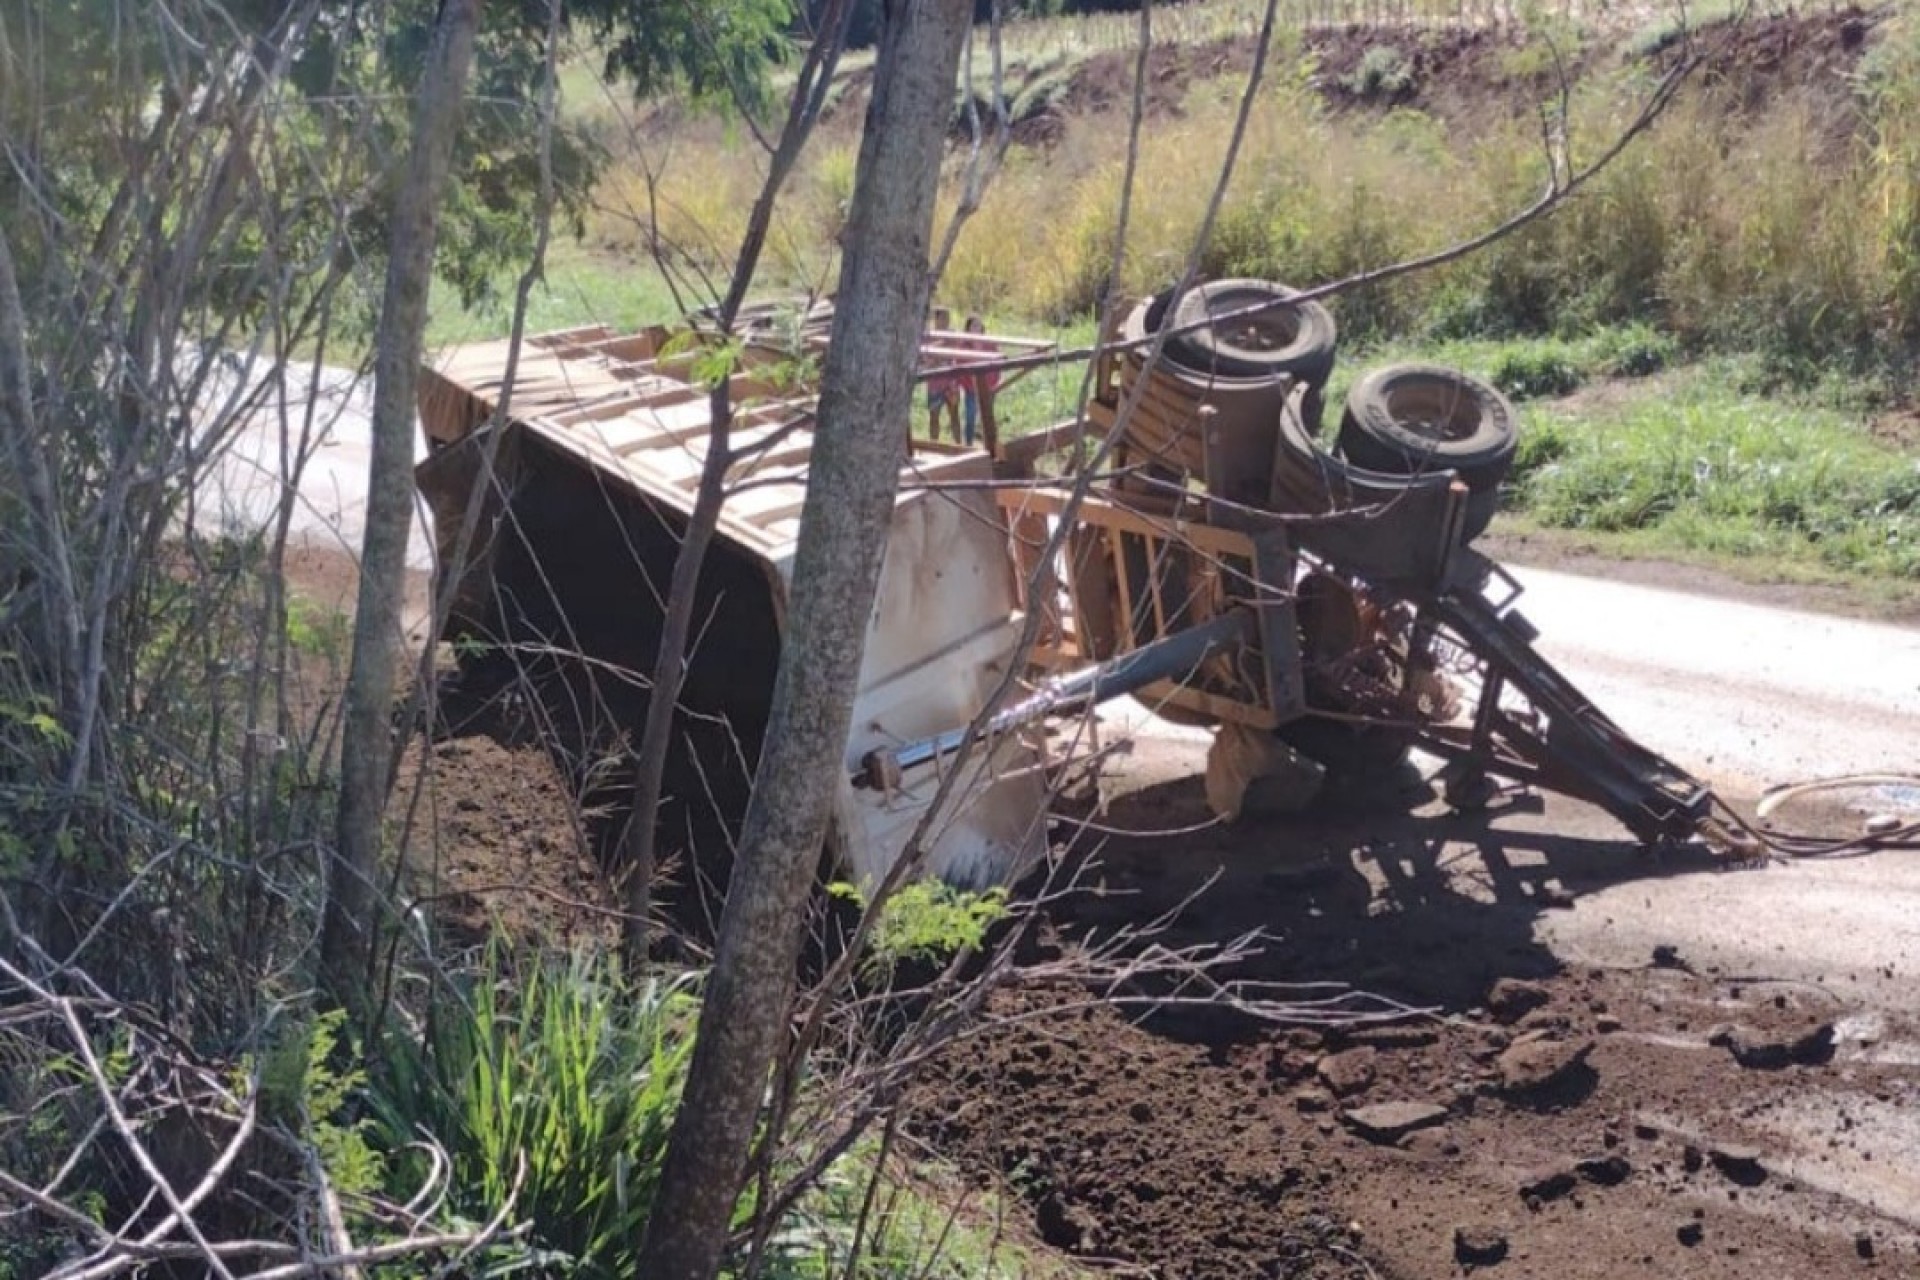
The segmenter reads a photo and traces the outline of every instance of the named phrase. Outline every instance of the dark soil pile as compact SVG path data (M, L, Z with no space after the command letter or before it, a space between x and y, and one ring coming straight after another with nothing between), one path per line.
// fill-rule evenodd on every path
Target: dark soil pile
M473 708L452 698L442 730L430 743L415 739L403 759L389 824L407 830L415 890L422 908L452 942L469 945L484 942L496 928L506 936L531 944L564 948L586 940L609 941L618 933L611 896L591 854L590 825L546 747L540 744L523 701L508 694Z
M1050 955L1169 912L1161 944L1175 949L1263 924L1272 943L1232 976L1266 982L1344 979L1433 1011L1402 1023L1331 1033L1277 1026L1231 1011L1160 1013L1089 1007L1087 989L1010 987L995 998L988 1027L920 1089L913 1124L936 1148L1025 1207L1040 1235L1059 1249L1169 1277L1364 1275L1436 1278L1493 1266L1501 1276L1603 1280L1627 1275L1721 1277L1907 1274L1920 1265L1914 1234L1825 1189L1829 1170L1907 1159L1903 1141L1873 1120L1920 1101L1920 1074L1847 1041L1846 1002L1823 987L1693 970L1684 954L1661 949L1633 968L1563 967L1534 937L1534 922L1582 889L1659 870L1623 843L1500 836L1456 818L1356 816L1275 828L1108 844L1101 876L1126 891L1071 898L1052 912ZM1177 786L1128 817L1170 827L1199 808L1198 797ZM1478 857L1496 874L1492 901L1460 892L1446 866ZM1810 1139L1787 1118L1817 1112ZM1546 845L1559 875L1533 860Z

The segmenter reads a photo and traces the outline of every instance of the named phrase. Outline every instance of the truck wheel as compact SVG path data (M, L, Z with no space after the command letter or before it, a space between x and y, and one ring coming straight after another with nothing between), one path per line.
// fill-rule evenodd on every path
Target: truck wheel
M1330 311L1312 301L1276 307L1263 313L1201 329L1169 340L1169 351L1182 365L1228 377L1269 377L1286 375L1315 388L1324 385L1333 368L1338 333ZM1187 292L1168 322L1177 330L1204 323L1212 318L1295 295L1296 291L1280 284L1254 279L1230 279L1208 282Z
M1517 442L1516 418L1510 403L1492 386L1454 370L1437 366L1409 364L1389 366L1369 372L1350 390L1337 439L1337 449L1350 462L1363 468L1398 475L1415 475L1436 470L1455 470L1469 489L1465 533L1469 539L1484 531L1498 505L1498 488L1510 470Z

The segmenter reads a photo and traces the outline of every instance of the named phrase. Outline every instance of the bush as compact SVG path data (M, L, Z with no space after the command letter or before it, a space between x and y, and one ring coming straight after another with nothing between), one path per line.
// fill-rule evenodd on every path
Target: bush
M1656 330L1643 322L1618 328L1603 330L1594 336L1591 343L1594 358L1600 372L1610 376L1636 378L1649 376L1669 367L1680 357L1679 344L1672 336Z
M1398 48L1390 45L1378 45L1367 48L1355 69L1340 79L1341 86L1352 95L1366 101L1396 101L1410 95L1416 87L1415 68Z
M1505 346L1496 357L1489 371L1490 380L1503 392L1516 399L1525 399L1566 395L1579 387L1585 379L1567 345L1559 342L1541 342Z

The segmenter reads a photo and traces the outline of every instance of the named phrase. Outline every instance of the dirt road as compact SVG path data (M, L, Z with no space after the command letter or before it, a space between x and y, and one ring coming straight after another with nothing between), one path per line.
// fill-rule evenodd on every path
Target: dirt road
M1414 774L1318 817L1107 842L1096 882L1108 889L1059 913L1058 943L1175 910L1167 944L1190 944L1262 926L1274 940L1243 978L1347 980L1438 1011L1415 1027L1349 1036L1277 1031L1240 1018L1079 1016L998 1036L926 1097L922 1126L949 1151L1021 1188L1045 1237L1074 1252L1121 1258L1169 1276L1368 1274L1346 1249L1384 1276L1429 1277L1494 1266L1500 1275L1554 1277L1917 1274L1920 1253L1920 853L1728 871L1702 853L1649 858L1607 816L1577 803L1524 797L1482 819L1451 816ZM1536 571L1521 571L1544 648L1619 723L1746 806L1765 784L1858 769L1920 769L1920 632ZM1204 737L1148 723L1121 768L1103 821L1116 827L1178 829L1206 819L1197 781ZM1412 1103L1406 1133L1368 1131L1381 1103ZM1889 792L1870 804L1920 810L1920 792ZM1065 992L1015 991L1003 1008L1061 999Z

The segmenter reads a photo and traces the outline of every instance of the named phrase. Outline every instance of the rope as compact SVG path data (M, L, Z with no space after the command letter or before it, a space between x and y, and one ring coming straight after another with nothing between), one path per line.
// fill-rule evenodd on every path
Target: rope
M1748 821L1716 795L1711 799L1715 817L1708 819L1709 833L1725 839L1730 845L1792 859L1830 859L1859 856L1889 848L1920 848L1920 818L1852 837L1828 837L1799 832L1777 830ZM1862 773L1781 785L1767 789L1756 806L1756 817L1762 822L1789 800L1821 792L1876 785L1909 785L1920 787L1920 774Z

